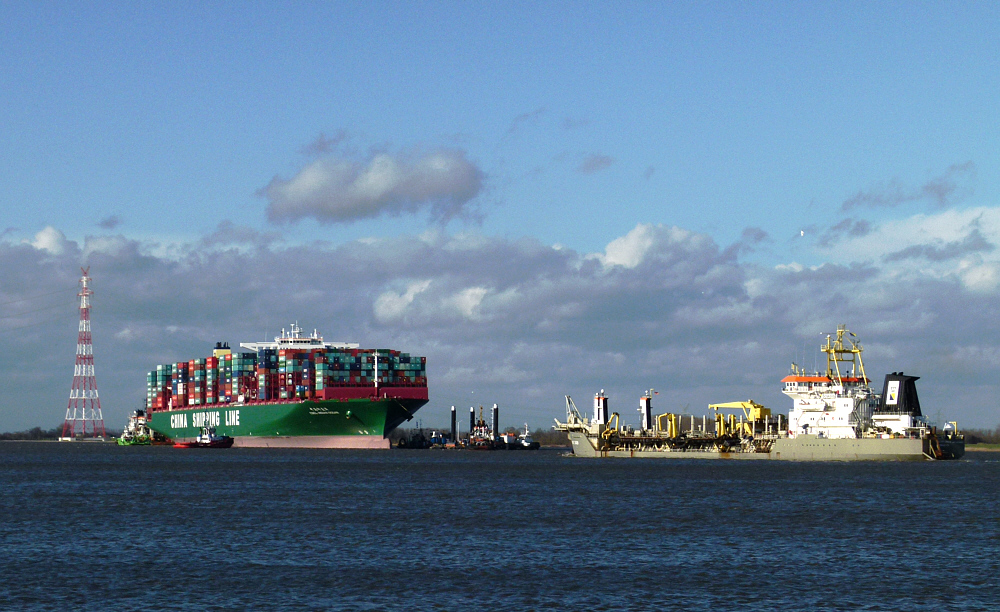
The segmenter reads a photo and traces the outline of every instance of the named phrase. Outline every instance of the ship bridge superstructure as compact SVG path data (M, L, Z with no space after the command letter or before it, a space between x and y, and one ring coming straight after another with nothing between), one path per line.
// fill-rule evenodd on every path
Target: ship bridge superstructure
M338 349L356 349L360 347L359 343L337 342L325 342L315 329L310 336L303 336L301 329L296 322L291 324L288 331L282 328L280 336L276 336L274 342L254 342L240 343L241 347L256 351L264 349L285 350Z
M790 374L782 379L782 392L793 400L793 406L789 414L789 435L810 434L831 438L857 438L871 423L871 417L879 399L872 391L866 374L862 355L863 347L855 334L846 329L845 325L839 325L835 334L827 334L825 343L819 349L827 355L826 373L815 372L810 373L793 363Z

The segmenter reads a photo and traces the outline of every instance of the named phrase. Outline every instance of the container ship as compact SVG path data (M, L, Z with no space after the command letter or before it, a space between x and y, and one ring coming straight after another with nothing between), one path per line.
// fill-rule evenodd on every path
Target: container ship
M149 428L177 442L194 441L204 427L213 427L219 435L232 437L237 447L370 448L391 448L387 435L428 402L426 358L387 349L362 349L355 343L327 342L315 331L306 337L296 323L271 342L240 343L248 352L233 352L227 343L217 343L211 357L156 366L147 376L147 406Z
M826 344L819 348L828 355L826 373L807 373L793 363L790 374L782 379L782 392L794 402L788 415L772 415L769 409L751 400L710 405L714 417L671 414L653 415L649 391L640 400L641 425L639 429L621 425L618 413L608 414L608 403L603 391L595 396L593 419L582 416L570 397L566 396L566 422L556 421L555 429L566 432L575 455L589 457L631 457L814 460L946 460L962 458L966 447L956 422L949 422L940 432L928 423L921 411L915 383L918 377L896 372L886 375L881 395L874 392L865 372L861 345L854 334L839 326L835 337L828 334Z

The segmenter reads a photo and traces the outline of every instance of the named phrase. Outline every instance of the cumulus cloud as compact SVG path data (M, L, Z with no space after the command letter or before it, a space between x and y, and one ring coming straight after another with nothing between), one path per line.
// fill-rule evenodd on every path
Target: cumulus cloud
M484 287L471 287L463 290L452 296L449 301L464 318L469 319L475 319L480 316L478 310L489 290Z
M604 252L589 256L599 261L607 268L618 266L629 269L636 268L649 258L680 260L689 255L694 256L707 250L714 250L715 244L706 236L690 232L677 227L639 223L625 235L611 241L606 247Z
M848 259L816 265L787 264L767 267L741 261L704 234L673 226L640 223L593 255L528 239L513 240L469 232L450 234L440 227L420 235L302 246L261 240L237 226L223 225L170 256L157 255L154 246L119 237L87 239L92 278L95 358L106 420L120 423L144 395L145 373L156 364L208 355L215 342L265 340L293 321L330 339L395 348L427 357L433 402L419 414L426 423L446 422L448 405L463 405L471 396L502 403L504 419L541 424L560 414L563 394L585 395L607 388L616 409L633 404L642 389L660 388L663 409L750 396L779 412L789 407L777 384L791 360L816 353L821 334L844 322L864 339L870 376L901 369L922 375L921 403L942 408L968 425L994 426L987 408L1000 390L990 363L975 360L982 348L1000 344L1000 326L995 315L1000 273L995 249L930 264L924 256L886 262L880 257L916 244L947 245L978 233L994 245L1000 214L983 210L972 216L952 210L906 223L882 224L866 237L845 237L830 254ZM0 356L0 430L59 423L76 339L76 312L72 298L79 273L80 249L68 248L59 256L32 244L0 240L0 298L9 302L38 294L40 286L66 290L64 309L34 312L15 329L0 320L7 348ZM42 376L29 390L14 384L12 356L25 362L16 366ZM745 242L762 244L769 239L762 230L747 227ZM947 402L959 391L970 393L969 379L977 390L959 407ZM854 246L881 242L879 256ZM231 248L239 240L255 242L255 249ZM905 234L905 241L889 243L893 232ZM53 406L44 418L37 406ZM45 340L47 351L31 350Z
M82 252L84 261L89 260L96 252L114 257L120 256L124 251L135 251L138 247L137 243L122 236L99 236L95 237L89 236L85 240Z
M608 244L604 254L597 256L606 267L618 265L627 268L635 268L645 257L656 241L656 227L648 224L639 224L624 236L617 238Z
M326 157L312 162L290 179L275 178L258 193L269 201L267 212L270 221L285 222L311 217L322 223L342 223L388 215L414 214L427 209L432 219L443 222L470 214L468 204L483 191L485 174L459 150L442 149L430 152L413 152L397 155L378 153L363 161L334 157Z
M887 184L875 186L866 191L860 191L843 202L841 208L846 211L856 208L887 208L918 201L926 201L942 208L971 193L971 184L976 174L976 166L972 161L950 166L944 173L931 179L918 188L908 188L895 178Z
M431 284L430 280L409 282L404 292L398 293L391 291L383 292L375 301L373 308L376 318L383 322L393 321L402 319L417 295L426 291Z
M63 255L70 247L71 243L61 231L51 226L47 226L36 234L30 243L35 249L46 252L52 255ZM74 247L76 243L72 243Z
M898 274L906 275L931 273L943 277L963 278L959 267L998 259L995 246L1000 240L1000 208L978 207L964 210L949 209L932 214L919 214L904 218L881 222L877 227L870 226L856 236L846 230L855 226L844 224L835 240L819 240L820 254L832 261L842 263L852 261L880 261Z
M964 261L959 270L963 285L968 289L974 292L995 297L998 287L1000 287L1000 263L994 262L979 262L973 263Z
M945 261L962 257L976 253L989 252L995 250L995 245L987 240L978 228L973 228L967 235L960 240L945 242L938 240L931 244L925 244L913 245L884 256L883 260L889 262L911 259L924 258L931 261Z
M601 171L611 166L615 162L614 158L606 155L598 154L587 154L577 167L577 171L584 174L593 174Z

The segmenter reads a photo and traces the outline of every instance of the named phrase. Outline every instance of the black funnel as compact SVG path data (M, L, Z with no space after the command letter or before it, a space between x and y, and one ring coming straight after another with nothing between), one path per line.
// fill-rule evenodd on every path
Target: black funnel
M915 416L922 416L915 384L919 377L906 375L900 372L886 375L881 399L878 408L874 413L895 414L909 414Z

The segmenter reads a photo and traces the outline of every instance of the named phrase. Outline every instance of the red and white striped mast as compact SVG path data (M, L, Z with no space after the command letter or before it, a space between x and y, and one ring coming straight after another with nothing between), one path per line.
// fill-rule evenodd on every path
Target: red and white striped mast
M88 427L91 437L105 437L105 430L95 375L90 320L90 296L94 293L87 287L91 279L88 275L89 267L80 269L83 274L80 280L81 289L78 295L80 299L80 313L79 330L73 383L70 394L62 435L62 439L72 440L78 437L88 437Z

